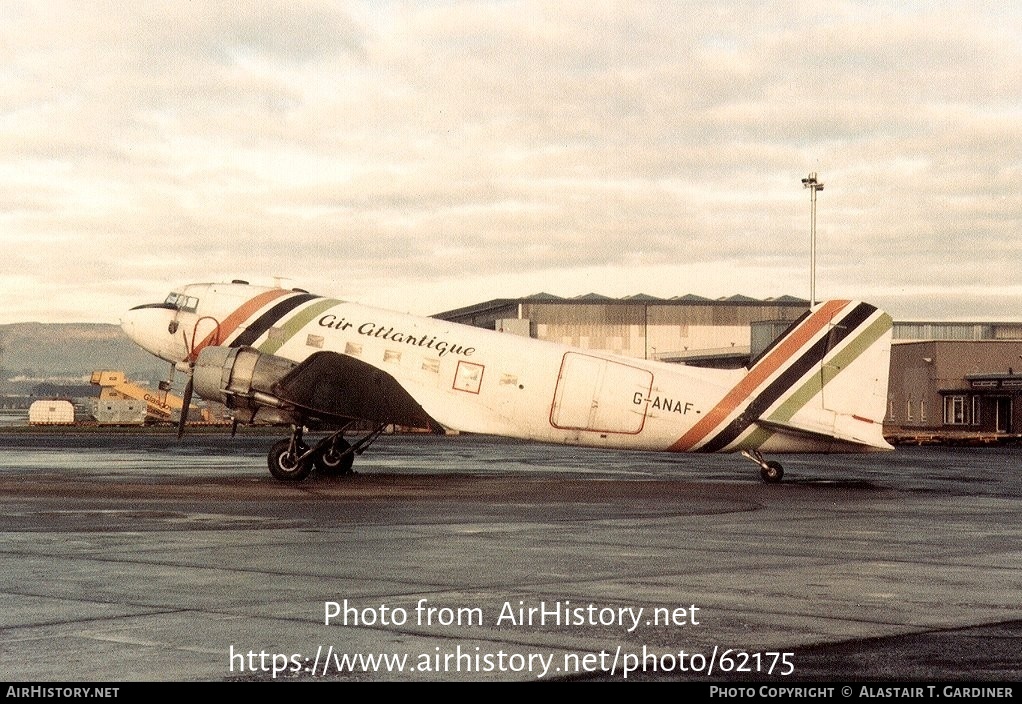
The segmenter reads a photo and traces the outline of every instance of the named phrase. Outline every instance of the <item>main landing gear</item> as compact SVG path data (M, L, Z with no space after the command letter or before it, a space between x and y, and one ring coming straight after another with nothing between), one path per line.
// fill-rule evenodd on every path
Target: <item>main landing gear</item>
M776 461L766 461L760 452L755 450L751 451L742 450L741 454L759 465L760 467L761 478L767 483L777 483L781 481L784 473L782 465Z
M280 440L273 445L268 454L268 464L271 475L280 481L301 481L308 477L313 468L324 474L337 476L351 474L355 455L364 452L379 436L387 426L381 425L352 445L344 439L343 434L347 427L325 437L310 448L303 440L304 427L296 424L292 429L291 437Z

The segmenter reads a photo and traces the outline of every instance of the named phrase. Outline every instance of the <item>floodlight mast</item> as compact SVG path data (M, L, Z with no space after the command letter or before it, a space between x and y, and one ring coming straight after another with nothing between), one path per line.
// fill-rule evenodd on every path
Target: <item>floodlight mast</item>
M811 190L811 237L810 268L810 307L816 305L816 211L817 191L822 191L824 188L824 184L818 181L816 172L812 172L807 177L802 179L803 187Z

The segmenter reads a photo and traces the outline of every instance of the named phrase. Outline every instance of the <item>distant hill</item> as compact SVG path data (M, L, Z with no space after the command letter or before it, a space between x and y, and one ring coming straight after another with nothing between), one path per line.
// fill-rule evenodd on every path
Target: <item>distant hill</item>
M40 384L75 385L88 384L92 371L104 369L122 370L133 380L150 382L153 386L168 374L169 365L142 350L129 339L118 326L109 324L58 324L20 323L0 326L0 394L27 395Z

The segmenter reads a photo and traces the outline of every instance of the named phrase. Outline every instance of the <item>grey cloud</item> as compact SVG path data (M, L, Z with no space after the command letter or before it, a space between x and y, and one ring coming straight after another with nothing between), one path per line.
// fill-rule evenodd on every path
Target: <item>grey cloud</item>
M125 290L137 284L139 266L192 278L320 270L367 288L477 276L503 277L509 271L578 272L593 267L688 265L719 269L723 281L735 271L802 271L807 256L808 198L798 179L816 169L828 186L820 196L821 284L886 292L945 279L949 261L974 285L1018 285L1016 235L1022 210L1016 98L1022 88L1020 42L1009 33L1020 12L1002 5L967 4L932 11L929 4L811 6L795 12L789 3L562 3L356 4L341 11L335 4L180 4L27 4L4 6L0 57L10 69L0 79L0 119L7 140L0 161L0 213L18 248L0 274L35 265L40 288L55 275L39 261L80 261L83 287L100 275ZM103 264L82 244L91 241L120 252L117 262ZM746 293L776 281L749 279ZM669 294L674 280L647 282Z

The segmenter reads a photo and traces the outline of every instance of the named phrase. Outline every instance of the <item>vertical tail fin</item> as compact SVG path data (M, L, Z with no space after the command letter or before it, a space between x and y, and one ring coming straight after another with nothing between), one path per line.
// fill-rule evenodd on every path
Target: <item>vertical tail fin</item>
M787 345L798 349L780 362L775 379L776 391L769 403L759 402L757 425L772 435L748 438L760 449L778 451L785 449L827 451L859 451L891 449L883 437L882 424L886 414L892 323L891 316L869 304L849 301L828 301L815 308L807 319L783 336L776 349ZM757 363L766 363L769 354Z
M882 436L882 422L886 413L892 322L888 314L866 303L839 300L821 303L789 328L775 343L751 363L747 374L675 447L711 451L757 450L779 452L869 451L890 448Z

